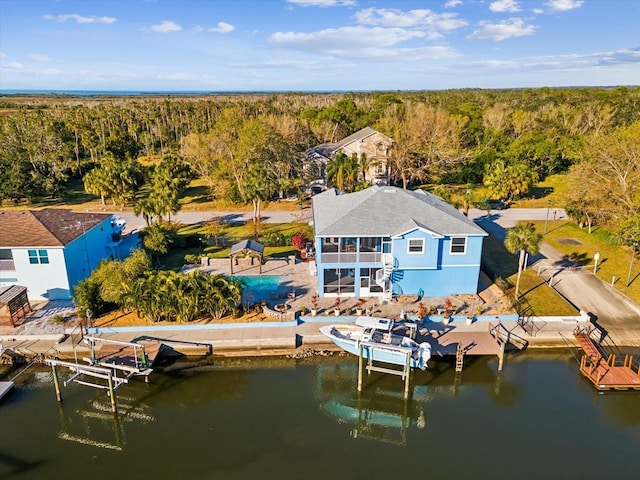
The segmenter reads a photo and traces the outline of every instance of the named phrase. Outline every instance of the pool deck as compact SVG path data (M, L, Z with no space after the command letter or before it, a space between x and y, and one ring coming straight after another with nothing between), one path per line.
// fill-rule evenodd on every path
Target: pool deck
M272 309L278 304L286 303L290 312L297 312L302 307L311 308L311 297L316 291L316 277L312 273L311 263L290 257L266 258L260 275L258 261L251 263L251 259L239 259L238 264L233 267L235 276L264 276L277 275L282 276L278 296L269 300L267 305ZM466 295L459 298L454 297L454 306L458 308L459 314L474 313L477 306L482 306L485 315L495 315L507 312L502 303L499 290L487 280L481 283L489 286L482 287L478 295ZM417 314L418 300L415 295L397 298L388 303L382 303L375 297L368 299L364 307L370 309L374 315L390 318L399 319L402 311L408 315ZM186 272L199 269L208 273L231 276L231 265L229 259L210 259L208 265L187 265L181 271ZM319 311L325 315L332 314L335 300L335 298L318 298ZM344 296L341 303L341 310L356 309L357 298ZM441 307L446 298L429 298L422 299L426 306L434 305ZM463 305L467 306L467 311L463 311Z

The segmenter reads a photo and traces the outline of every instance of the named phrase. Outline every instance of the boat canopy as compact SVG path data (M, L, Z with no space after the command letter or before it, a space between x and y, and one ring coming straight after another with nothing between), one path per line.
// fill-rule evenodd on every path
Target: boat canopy
M365 316L361 316L356 319L356 325L364 328L368 328L386 331L390 331L392 329L394 321L391 319L376 317Z

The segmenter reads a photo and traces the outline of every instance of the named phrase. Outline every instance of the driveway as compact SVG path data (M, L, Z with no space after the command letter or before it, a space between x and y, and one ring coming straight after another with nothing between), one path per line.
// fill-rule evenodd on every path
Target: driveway
M550 282L551 286L577 308L590 314L592 319L605 330L612 333L618 342L635 339L636 343L640 335L640 306L593 274L592 269L584 268L570 260L543 240L540 249L540 253L529 261L529 267L536 269L542 278ZM475 220L481 227L501 241L505 238L507 229L516 225L518 221L535 220L545 220L547 216L547 208L540 209L516 209L492 211L488 217L485 212L474 210L470 212L469 217ZM556 220L567 219L564 210L556 209ZM553 220L553 213L550 213L548 220L551 226Z

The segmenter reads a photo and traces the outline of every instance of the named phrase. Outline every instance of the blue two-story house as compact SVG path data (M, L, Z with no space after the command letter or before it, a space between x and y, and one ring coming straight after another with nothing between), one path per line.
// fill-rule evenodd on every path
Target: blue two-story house
M366 297L375 296L388 301L395 295L413 295L440 296L477 293L483 240L487 233L457 210L437 196L421 190L411 191L396 187L374 186L362 191L348 194L331 189L313 197L312 202L316 257L316 266L319 296Z

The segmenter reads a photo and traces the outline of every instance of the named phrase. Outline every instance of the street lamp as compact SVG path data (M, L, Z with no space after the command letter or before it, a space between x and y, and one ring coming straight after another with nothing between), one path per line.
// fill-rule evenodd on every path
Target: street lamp
M549 198L548 203L548 207L547 209L545 223L543 235L546 235L547 229L547 225L549 216L549 212L552 205L552 202Z
M630 287L629 286L631 282L631 276L636 249L639 243L638 241L633 241L632 244L633 247L629 270L627 280L626 287Z

